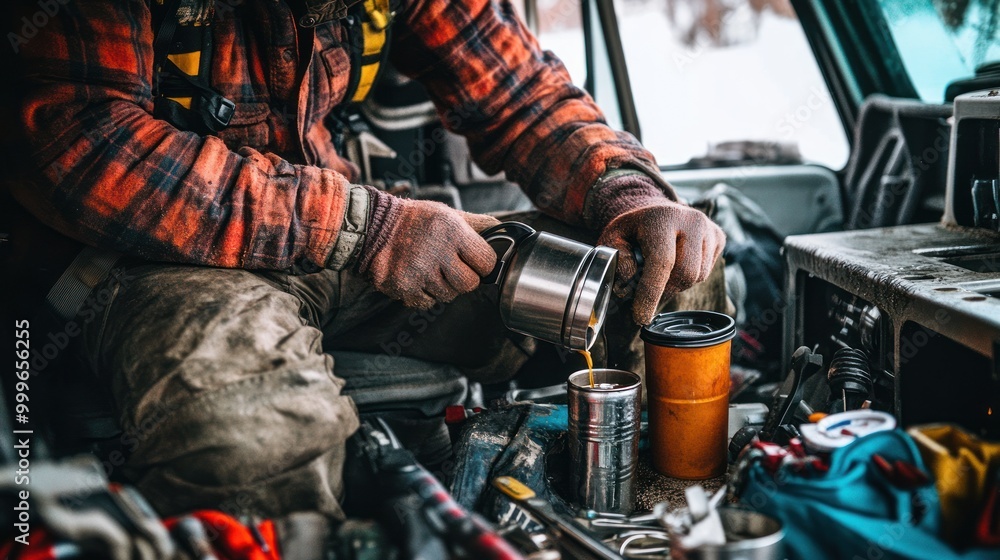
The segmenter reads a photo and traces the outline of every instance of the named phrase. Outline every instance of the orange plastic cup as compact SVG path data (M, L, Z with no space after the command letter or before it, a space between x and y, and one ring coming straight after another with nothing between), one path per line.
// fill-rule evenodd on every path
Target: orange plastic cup
M731 341L735 334L735 321L726 315L708 311L683 311L659 314L640 334L644 342L650 443L654 468L663 474L676 478L698 480L722 475L726 470L730 378L729 374Z

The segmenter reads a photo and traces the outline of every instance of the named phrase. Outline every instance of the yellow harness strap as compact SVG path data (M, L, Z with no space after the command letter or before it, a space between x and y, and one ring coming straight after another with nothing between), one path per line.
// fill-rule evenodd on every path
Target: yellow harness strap
M382 52L386 45L387 32L392 16L388 0L364 0L364 6L367 18L362 25L364 46L361 58L360 78L352 97L352 102L361 102L367 97L374 84L379 71L382 59Z
M179 25L191 25L198 27L204 24L210 23L210 17L213 11L214 1L207 1L188 6L182 5L178 12ZM168 54L167 58L171 61L183 72L193 78L197 78L200 73L202 52L199 50L189 52ZM168 97L178 103L186 109L191 109L193 97ZM164 4L164 0L155 0L160 7Z
M192 77L198 77L201 64L202 51L193 51L193 52L174 54L168 54L167 58L171 61L184 73ZM193 97L170 97L170 99L178 103L186 109L191 109L192 101Z
M362 23L363 48L360 58L360 70L356 87L350 95L352 102L359 103L365 100L371 91L378 76L383 57L383 51L387 48L388 31L393 15L389 0L364 0L364 15ZM200 73L202 53L199 49L189 52L168 54L167 58L175 64L179 69L190 77L197 78ZM171 100L190 110L192 105L193 97L170 97ZM187 22L196 26L201 25L201 21ZM162 4L164 0L155 0L158 4Z

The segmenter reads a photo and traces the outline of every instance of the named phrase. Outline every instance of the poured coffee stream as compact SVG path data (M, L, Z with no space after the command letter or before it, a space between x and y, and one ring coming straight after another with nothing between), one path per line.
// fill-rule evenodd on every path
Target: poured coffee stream
M593 361L591 353L587 350L578 350L584 357L586 361L588 367L589 377L589 383L591 388L595 388L595 383L593 367Z
M591 388L595 388L595 382L593 368L593 361L592 356L588 349L584 349L579 351L584 357L588 366L589 378L589 383ZM598 319L595 311L592 311L588 326L589 329L593 329L598 323Z
M620 388L620 384L610 383L605 383L595 384L595 382L592 355L588 350L579 350L578 352L583 355L588 365L589 381L590 387L594 388L607 390Z

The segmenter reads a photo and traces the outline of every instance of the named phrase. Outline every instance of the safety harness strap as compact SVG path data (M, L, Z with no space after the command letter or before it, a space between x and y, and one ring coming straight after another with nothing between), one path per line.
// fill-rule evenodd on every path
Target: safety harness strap
M214 0L154 0L151 6L157 31L154 41L155 87L154 116L172 123L179 128L205 134L214 134L226 129L235 113L235 103L223 96L210 86L210 75L212 47L211 19L214 8Z
M357 78L354 85L354 90L344 99L350 99L354 103L361 103L367 98L375 83L387 56L393 12L389 0L363 0L364 12L361 17L362 43L356 66Z
M157 27L157 31L154 41L154 68L160 69L168 55L170 44L174 36L179 23L178 14L182 0L159 0L163 5L163 14Z

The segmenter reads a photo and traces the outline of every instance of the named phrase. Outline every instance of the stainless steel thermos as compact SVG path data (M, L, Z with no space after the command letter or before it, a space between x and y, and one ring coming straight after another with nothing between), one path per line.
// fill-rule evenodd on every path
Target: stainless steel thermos
M595 341L604 321L608 306L617 260L617 250L602 246L594 247L545 232L538 232L526 225L516 222L506 222L485 231L482 235L498 254L498 265L482 282L487 284L494 283L500 287L499 306L503 323L511 330L574 350L588 350Z
M635 481L640 430L640 377L635 373L612 369L593 369L595 386L590 386L588 369L571 374L568 381L568 441L571 466L570 474L572 498L583 508L604 512L628 514L634 509L636 492Z

